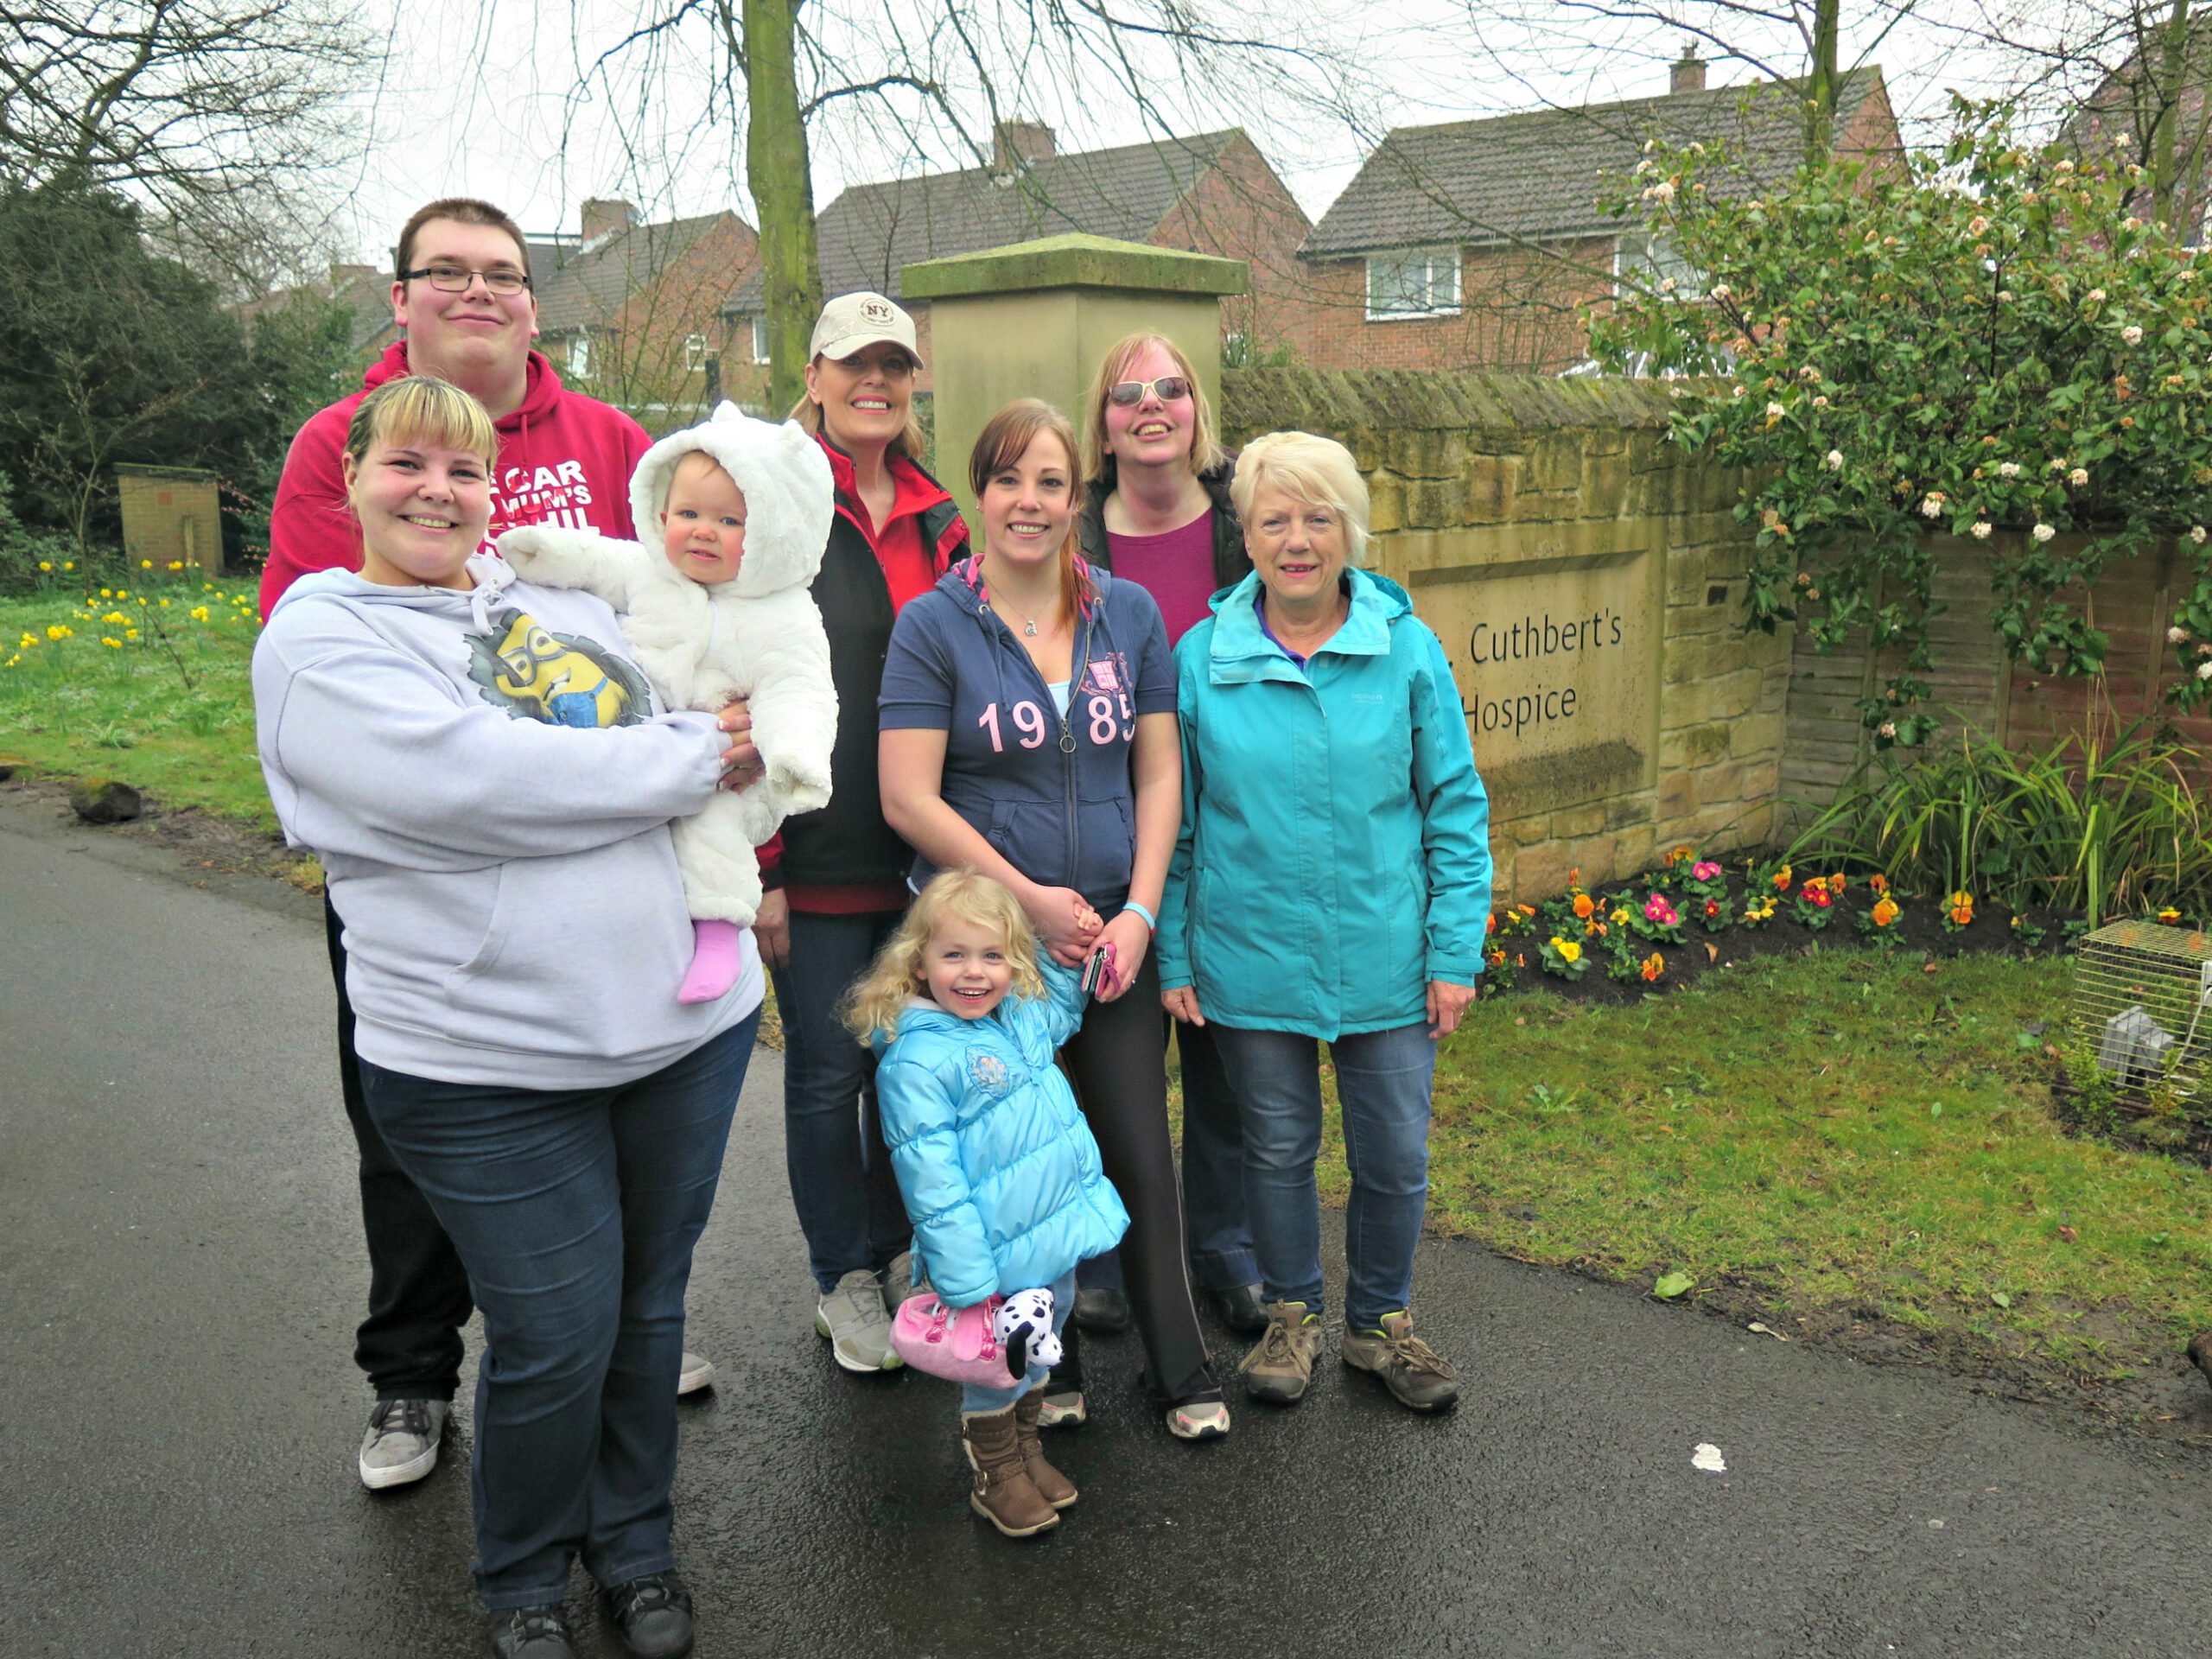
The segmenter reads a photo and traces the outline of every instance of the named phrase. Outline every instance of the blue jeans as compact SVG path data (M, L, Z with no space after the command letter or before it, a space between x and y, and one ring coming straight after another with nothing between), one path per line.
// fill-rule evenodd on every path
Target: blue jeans
M1354 1328L1374 1328L1384 1315L1408 1307L1412 1259L1426 1209L1428 1116L1436 1049L1423 1022L1389 1031L1340 1037L1332 1046L1352 1188L1346 1216L1347 1323ZM1316 1039L1294 1033L1234 1029L1216 1025L1215 1042L1243 1108L1246 1193L1264 1291L1269 1300L1302 1301L1317 1313L1324 1307L1315 1166L1323 1129Z
M837 1004L901 921L901 911L837 915L791 912L790 962L772 974L785 1034L785 1116L788 1180L817 1285L826 1294L845 1274L859 1269L880 1270L911 1243L912 1230L882 1138L873 1084L874 1058L838 1020Z
M492 1611L561 1601L573 1553L603 1587L672 1567L671 1487L677 1453L677 1395L691 1255L714 1201L733 1111L759 1026L759 1012L656 1073L618 1087L554 1092L445 1083L361 1065L367 1108L385 1142L420 1188L458 1249L485 1320L486 1343L477 1384L473 1466L478 1590Z
M1048 1373L1045 1367L1032 1366L1014 1388L1001 1391L974 1384L963 1384L961 1407L962 1414L999 1412L1014 1405L1025 1394L1045 1384ZM1053 1328L1056 1335L1064 1332L1077 1289L1076 1274L1072 1271L1048 1287L1053 1300Z

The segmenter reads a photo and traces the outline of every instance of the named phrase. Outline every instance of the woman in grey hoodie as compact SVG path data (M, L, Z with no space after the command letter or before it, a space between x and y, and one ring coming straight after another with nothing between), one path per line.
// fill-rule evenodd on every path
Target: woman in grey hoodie
M344 454L348 499L363 529L363 568L303 577L285 594L257 644L253 667L260 758L287 840L317 854L343 927L366 1103L378 1128L456 1243L486 1321L473 1448L478 1586L493 1617L493 1651L512 1659L562 1659L572 1652L561 1610L570 1554L581 1554L634 1653L690 1652L693 1616L670 1548L677 1376L691 1254L714 1197L728 1126L758 1024L763 976L748 936L737 982L720 1000L685 1006L667 995L691 958L691 929L667 825L760 775L741 715L659 711L607 606L588 594L535 588L479 549L487 524L494 434L480 404L445 382L414 376L380 387L355 410Z

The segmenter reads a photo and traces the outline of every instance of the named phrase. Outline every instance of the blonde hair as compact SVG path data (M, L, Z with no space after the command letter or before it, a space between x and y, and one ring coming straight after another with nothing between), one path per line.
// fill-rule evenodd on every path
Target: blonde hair
M887 452L899 454L918 465L925 448L925 438L910 389L908 407L905 426L887 445ZM825 431L822 407L804 387L788 417L813 436L822 439ZM810 363L817 365L824 360L824 354L817 353ZM835 444L837 441L831 436L828 441ZM917 374L920 365L915 365Z
M1086 397L1087 424L1083 463L1088 479L1103 481L1111 489L1116 483L1116 461L1106 442L1106 411L1111 386L1128 377L1132 363L1150 350L1160 350L1191 384L1194 410L1191 465L1194 475L1219 468L1224 459L1209 398L1187 355L1172 340L1159 334L1140 333L1127 336L1109 348L1101 361Z
M1081 467L1073 426L1060 410L1038 398L1023 398L1008 404L992 417L977 435L969 461L969 482L979 508L987 482L993 475L1020 461L1040 435L1051 435L1061 444L1069 461L1071 514L1067 533L1057 554L1063 618L1072 629L1078 619L1081 607L1090 596L1077 569L1079 540Z
M922 889L898 929L844 1000L840 1017L862 1046L868 1046L877 1033L895 1036L900 1014L908 997L928 995L925 974L925 955L941 923L951 918L994 930L1014 976L1008 995L1039 997L1045 994L1033 929L1012 892L995 880L963 868L941 871Z
M451 383L426 373L412 373L385 382L361 400L352 416L343 452L359 467L372 445L380 441L417 443L480 455L489 470L497 465L498 435L492 418L479 399Z
M1326 506L1342 518L1347 528L1347 558L1353 566L1363 565L1369 536L1370 498L1367 486L1351 452L1337 441L1300 431L1278 431L1254 440L1243 448L1230 486L1231 500L1241 520L1251 524L1254 500L1262 490L1273 487L1304 505Z

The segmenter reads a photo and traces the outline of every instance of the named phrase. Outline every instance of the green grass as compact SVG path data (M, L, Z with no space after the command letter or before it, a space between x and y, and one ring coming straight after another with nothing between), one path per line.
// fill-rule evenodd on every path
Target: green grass
M2171 1352L2212 1322L2212 1172L2063 1135L2050 1116L2043 1045L2022 1027L2063 1013L2070 969L2063 962L1968 957L1924 974L1918 962L1838 950L1745 964L1700 987L1623 1008L1574 1004L1537 993L1476 1004L1440 1060L1432 1142L1431 1227L1535 1262L1579 1266L1630 1281L1672 1268L1694 1274L1701 1288L1749 1287L1767 1306L1800 1313L1845 1306L2094 1375L2116 1375L2148 1344ZM1321 1173L1325 1197L1339 1203L1349 1191L1333 1122Z
M249 663L257 627L251 580L203 583L149 580L144 586L85 594L74 588L0 600L0 749L43 772L67 777L119 777L171 808L194 806L262 830L276 829L255 752Z

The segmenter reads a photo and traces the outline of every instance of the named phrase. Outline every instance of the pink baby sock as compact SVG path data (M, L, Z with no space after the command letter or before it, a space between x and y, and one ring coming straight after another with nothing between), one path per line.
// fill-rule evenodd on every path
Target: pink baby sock
M741 928L725 920L694 920L695 946L693 960L677 995L680 1004L693 1004L715 1001L727 994L741 971Z

